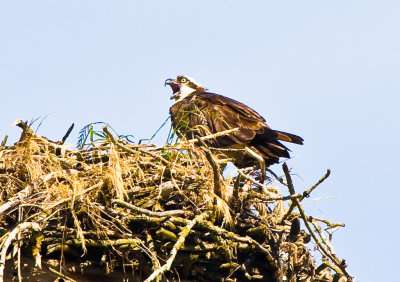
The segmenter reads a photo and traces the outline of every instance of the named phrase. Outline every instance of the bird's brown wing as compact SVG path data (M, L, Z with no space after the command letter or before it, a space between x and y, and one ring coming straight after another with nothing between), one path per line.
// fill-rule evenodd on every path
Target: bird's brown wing
M216 94L203 92L196 92L181 101L173 105L170 110L173 127L175 128L180 135L185 135L189 140L198 136L204 136L231 129L238 128L238 131L231 133L231 134L206 141L210 146L217 147L226 147L241 148L248 147L260 155L265 159L267 165L278 162L280 157L289 157L289 150L282 144L278 140L302 144L302 138L296 135L291 134L270 129L265 122L264 118L251 108L239 102L224 96ZM255 161L243 153L234 157L238 166L247 166Z
M248 144L258 134L263 133L268 127L265 123L264 118L251 108L237 101L221 95L203 92L199 92L187 97L181 101L173 105L170 110L172 119L173 126L186 134L191 134L197 130L201 136L236 128L240 129L233 133L218 139L219 145L224 147L239 144ZM188 138L193 136L187 136Z

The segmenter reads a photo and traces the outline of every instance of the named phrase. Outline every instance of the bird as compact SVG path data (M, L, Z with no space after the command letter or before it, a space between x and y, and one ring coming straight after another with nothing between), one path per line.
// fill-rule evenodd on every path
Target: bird
M209 92L207 88L198 83L193 79L184 75L180 75L173 79L171 78L166 79L165 86L169 85L172 90L172 95L170 99L175 101L169 110L172 126L174 130L180 138L185 137L188 139L198 138L232 129L237 129L229 134L204 141L210 148L221 149L222 154L229 158L237 168L242 168L257 166L262 169L273 164L279 163L279 158L290 158L289 149L279 141L289 142L302 145L304 140L299 136L285 132L271 129L266 123L265 119L258 113L247 105L225 96Z

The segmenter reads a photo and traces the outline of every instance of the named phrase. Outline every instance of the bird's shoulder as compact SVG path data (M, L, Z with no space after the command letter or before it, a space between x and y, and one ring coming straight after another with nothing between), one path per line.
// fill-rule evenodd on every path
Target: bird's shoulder
M223 113L223 112L227 112L234 113L247 118L248 119L253 119L258 121L265 122L265 120L260 114L250 107L240 102L228 97L219 94L207 92L198 92L193 95L191 100L193 104L202 105L206 105L209 107L213 107L219 110Z

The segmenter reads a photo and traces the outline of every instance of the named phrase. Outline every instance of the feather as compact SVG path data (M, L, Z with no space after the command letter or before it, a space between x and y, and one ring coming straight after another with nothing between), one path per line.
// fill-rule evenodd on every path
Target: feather
M289 150L277 140L299 144L303 144L303 139L296 135L280 131L272 130L266 123L264 118L254 110L247 106L237 101L221 95L199 91L194 92L177 102L170 108L170 112L172 124L180 137L185 136L190 140L195 136L202 136L219 132L235 128L239 128L239 130L229 135L219 137L215 140L207 140L208 145L215 147L228 148L248 147L264 158L266 166L274 163L278 163L281 157L290 158ZM233 158L234 163L239 167L243 167L259 163L255 159L249 156L244 152L226 153L228 157ZM207 126L207 130L203 128Z

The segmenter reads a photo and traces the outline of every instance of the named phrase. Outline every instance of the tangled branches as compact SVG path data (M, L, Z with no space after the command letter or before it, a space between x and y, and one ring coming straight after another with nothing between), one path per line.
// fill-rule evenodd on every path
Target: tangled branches
M344 262L337 257L323 230L345 225L315 218L305 215L301 203L318 185L313 186L302 194L296 193L287 166L283 165L284 180L276 179L290 190L284 197L277 187L258 182L262 173L249 169L239 170L236 177L224 177L220 170L227 162L200 140L192 140L162 147L133 145L116 138L104 127L105 140L88 149L69 150L62 143L52 142L31 132L25 127L20 141L9 147L3 145L0 149L0 281L5 278L53 277L71 281L82 281L82 272L86 277L98 275L119 281L158 281L162 280L233 281L253 280L274 281L352 281ZM322 255L322 261L317 264L310 250L311 239ZM316 184L320 184L329 174L329 172ZM307 230L301 230L301 221ZM271 179L278 176L270 172Z

